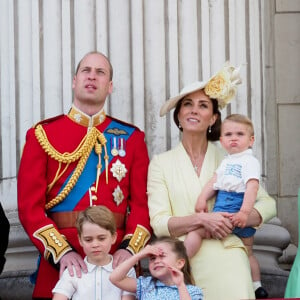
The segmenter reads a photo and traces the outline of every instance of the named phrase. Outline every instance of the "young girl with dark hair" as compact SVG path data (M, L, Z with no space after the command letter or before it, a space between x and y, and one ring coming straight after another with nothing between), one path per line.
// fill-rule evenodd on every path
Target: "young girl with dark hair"
M145 300L156 299L203 300L202 290L194 285L194 280L191 271L190 265L183 242L177 239L170 237L160 237L147 246L141 251L125 261L120 265L111 273L110 278L111 282L121 289L131 292L135 292L137 299ZM149 257L149 269L151 276L135 278L131 278L127 276L128 270L144 257Z

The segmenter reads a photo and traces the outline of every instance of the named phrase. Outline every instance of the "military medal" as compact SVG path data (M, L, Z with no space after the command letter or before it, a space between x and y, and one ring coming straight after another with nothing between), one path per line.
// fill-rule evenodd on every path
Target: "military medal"
M120 182L125 176L127 172L127 170L124 164L123 164L118 158L116 162L112 164L112 166L110 170L115 178Z
M110 141L112 142L113 140L113 144L111 146L111 153L113 156L117 156L118 154L118 152L116 142L116 137L112 137L114 138Z
M124 138L120 138L119 141L119 149L118 153L119 151L119 156L124 157L126 155L125 146L125 142Z
M124 197L123 193L119 185L114 189L114 192L112 194L114 198L114 200L117 205L117 206L123 201Z

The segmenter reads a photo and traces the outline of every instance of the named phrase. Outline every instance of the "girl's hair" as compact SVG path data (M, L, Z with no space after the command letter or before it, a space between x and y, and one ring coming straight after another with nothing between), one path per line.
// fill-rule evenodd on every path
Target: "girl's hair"
M253 136L254 136L254 129L252 121L246 116L241 114L230 114L232 115L228 115L224 120L223 122L224 124L227 120L246 125L248 127L250 135Z
M215 141L219 140L220 136L221 128L221 113L219 110L218 105L218 101L215 99L210 98L211 101L213 106L213 114L218 116L214 124L213 124L210 129L212 130L207 129L207 140L211 141ZM179 100L176 106L173 114L173 118L175 123L179 129L181 132L182 130L181 126L180 128L179 125L178 114L180 110L182 103L183 99Z
M195 285L195 281L193 276L191 272L191 268L189 259L186 252L186 249L183 242L177 239L172 237L165 236L163 237L159 237L154 239L154 240L149 244L154 245L158 243L166 243L170 245L173 252L177 254L178 259L184 259L185 263L182 269L182 271L184 275L184 280L185 284L188 284Z
M87 222L95 224L102 228L103 228L109 231L113 236L116 232L116 222L113 214L107 207L103 206L92 206L87 208L79 213L76 222L76 227L79 235L81 237L83 224Z

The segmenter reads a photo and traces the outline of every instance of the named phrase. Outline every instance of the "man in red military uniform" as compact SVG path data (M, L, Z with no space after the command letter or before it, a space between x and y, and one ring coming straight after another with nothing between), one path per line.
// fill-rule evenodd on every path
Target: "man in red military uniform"
M107 96L112 92L112 67L107 57L98 52L92 52L85 55L78 65L73 81L74 98L72 107L68 114L40 122L28 131L18 174L18 208L20 220L31 240L40 252L41 256L33 298L40 299L52 298L52 290L63 270L67 267L71 275L79 276L88 270L82 258L84 254L78 241L76 229L74 225L78 212L92 205L105 205L114 213L118 228L118 239L112 250L114 258L113 263L118 264L144 247L150 237L151 231L149 220L146 191L147 172L149 160L143 132L134 126L106 115L103 109Z

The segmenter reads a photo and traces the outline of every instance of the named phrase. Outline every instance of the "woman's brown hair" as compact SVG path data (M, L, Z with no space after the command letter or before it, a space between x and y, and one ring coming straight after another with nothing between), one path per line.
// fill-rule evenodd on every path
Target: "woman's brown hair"
M218 107L218 102L216 99L212 99L210 98L211 101L213 106L213 114L217 115L217 118L214 124L213 124L210 129L211 130L207 129L207 140L211 141L215 141L219 140L220 136L222 119L221 121L221 114ZM173 118L175 123L176 124L180 131L182 131L182 129L179 125L179 123L178 114L182 104L183 98L180 100L179 100L176 106L173 114Z

